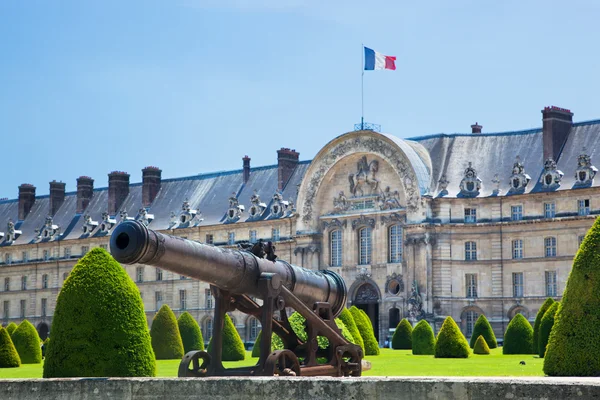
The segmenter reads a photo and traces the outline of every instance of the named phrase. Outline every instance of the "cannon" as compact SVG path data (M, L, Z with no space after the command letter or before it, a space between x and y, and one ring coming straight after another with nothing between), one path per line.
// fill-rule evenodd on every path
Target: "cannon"
M235 376L361 376L363 352L360 347L349 342L342 335L334 320L341 312L346 304L347 289L343 280L337 273L327 270L315 271L292 265L282 260L277 260L271 243L258 243L239 250L226 249L153 231L138 221L126 221L117 226L110 239L110 252L117 261L124 264L142 264L156 266L195 279L209 283L215 299L212 341L209 351L192 351L184 355L177 374L181 377ZM235 368L224 368L222 361L222 336L225 314L236 309L260 320L262 328L259 360L255 366ZM299 338L290 325L287 313L289 307L305 317L306 341ZM279 336L284 345L284 349L272 351L272 332ZM320 349L317 340L319 336L327 338L329 342L327 349ZM257 303L256 299L262 299L262 304Z

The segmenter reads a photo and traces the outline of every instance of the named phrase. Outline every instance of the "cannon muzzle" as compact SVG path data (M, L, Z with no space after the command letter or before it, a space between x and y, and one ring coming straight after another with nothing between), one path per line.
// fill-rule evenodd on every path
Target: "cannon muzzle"
M258 281L262 274L268 273L275 274L280 282L299 299L310 308L317 302L325 302L331 305L333 316L337 317L346 304L347 290L344 281L337 273L327 270L315 271L292 265L284 261L278 260L274 262L257 256L247 251L226 249L153 231L138 221L127 221L118 225L112 234L110 241L110 252L117 261L124 264L142 264L155 266L175 273L206 282L233 294L248 295L263 299L264 294L259 288Z

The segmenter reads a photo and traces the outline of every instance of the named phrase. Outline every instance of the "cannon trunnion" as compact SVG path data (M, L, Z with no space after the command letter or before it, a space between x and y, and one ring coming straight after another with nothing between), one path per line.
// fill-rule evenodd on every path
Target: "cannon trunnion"
M142 264L151 265L209 283L215 298L215 307L211 351L193 351L186 354L182 360L179 370L179 377L234 376L361 376L362 349L347 341L342 335L334 320L345 307L347 290L343 279L333 271L312 271L274 258L272 254L268 259L262 258L264 252L226 249L156 232L137 221L127 221L120 224L111 235L110 250L116 260L125 264ZM222 333L225 314L236 309L261 320L262 332L260 346L261 356L255 366L225 369L222 363ZM288 320L286 308L292 308L306 319L307 340L303 341L295 334ZM284 350L271 351L272 333L278 334L284 345ZM326 337L329 341L328 349L318 349L317 336ZM262 299L261 306L253 298Z

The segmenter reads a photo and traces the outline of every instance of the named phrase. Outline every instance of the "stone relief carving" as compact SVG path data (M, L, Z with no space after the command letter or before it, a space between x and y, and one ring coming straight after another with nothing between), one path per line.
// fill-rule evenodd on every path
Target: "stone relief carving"
M411 320L415 322L420 320L425 317L425 313L422 308L423 304L423 301L418 289L418 285L416 280L414 280L411 289L411 295L408 301L408 313Z
M472 163L469 161L468 166L465 170L463 179L461 181L459 186L460 190L460 195L467 197L473 197L478 195L481 189L481 185L482 181L477 175L476 170L472 167Z
M362 266L356 276L356 280L361 280L366 281L370 279L371 278L371 274L367 268L363 267Z
M354 301L356 303L362 304L367 303L379 303L379 297L377 292L371 284L366 283L359 287L355 296Z
M154 218L154 215L148 213L146 208L143 207L138 210L138 214L136 218L136 220L140 222L144 225L147 226L151 223Z
M97 221L93 221L91 215L85 213L84 218L84 223L82 227L82 230L84 235L89 234L91 234L98 226L99 225Z
M7 224L7 228L5 233L0 232L0 237L4 237L4 243L8 244L12 244L22 233L21 229L16 231L14 222L10 219Z
M318 189L324 177L331 167L342 157L352 152L368 152L376 154L388 160L397 173L408 178L403 181L407 202L407 208L411 211L415 211L418 206L419 190L416 183L417 179L410 165L397 149L385 141L371 137L365 138L358 137L354 138L350 138L338 144L329 151L328 155L314 161L314 171L310 177L307 177L307 184L304 201L302 205L302 220L306 223L310 222L313 218L313 207L316 197Z
M49 240L51 241L57 239L61 234L61 228L53 223L53 216L47 216L44 224L41 229L36 229L35 232L38 240Z
M379 168L379 164L377 160L367 161L367 156L363 156L357 164L357 173L349 175L350 193L356 196L360 196L376 194L379 184L379 180L377 180L375 176Z
M250 218L259 218L267 207L267 205L263 202L261 200L256 189L255 189L253 194L250 198L250 201L251 205L249 209L249 214Z
M365 215L361 215L359 218L352 220L352 229L355 230L359 227L362 226L368 226L373 229L375 226L375 219L373 218L366 217Z
M525 173L524 167L518 155L512 168L512 174L509 180L510 186L509 193L523 193L531 179L529 175Z
M350 209L350 204L347 200L346 195L345 197L344 191L340 191L338 197L333 199L334 208L334 212L339 213L347 211Z
M322 222L322 230L338 228L345 228L347 225L347 220L343 220L343 221L337 219L333 219L331 220L326 220Z
M397 189L393 193L388 185L383 192L381 192L378 198L378 203L380 210L388 210L401 208L399 199L400 195Z
M229 208L226 214L226 218L228 222L234 222L238 220L241 216L245 209L244 205L240 205L237 196L235 192L229 197Z
M385 225L393 223L406 223L406 214L393 213L393 214L381 216L380 220L382 225Z
M116 224L116 220L115 219L111 219L109 213L107 212L103 212L102 215L102 221L100 224L100 232L108 233Z
M576 181L575 186L584 186L591 185L595 176L598 171L596 167L592 165L591 161L591 157L585 153L585 147L584 152L578 156L578 166L575 173L575 177Z
M543 171L539 181L544 189L554 189L561 185L560 183L564 174L563 172L557 169L557 164L552 158L548 158L544 164L544 171Z

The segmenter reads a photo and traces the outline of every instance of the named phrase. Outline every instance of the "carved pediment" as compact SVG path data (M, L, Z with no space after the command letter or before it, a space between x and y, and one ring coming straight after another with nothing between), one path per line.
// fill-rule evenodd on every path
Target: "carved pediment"
M343 220L335 219L335 218L331 220L326 220L322 222L322 228L323 230L340 228L345 228L347 225L347 220Z
M392 213L394 214L387 215L383 215L380 220L382 225L385 225L395 223L406 223L406 214Z
M370 218L363 215L362 214L359 218L352 220L352 229L355 230L360 227L363 226L367 226L371 228L372 230L375 226L375 220L374 218Z

